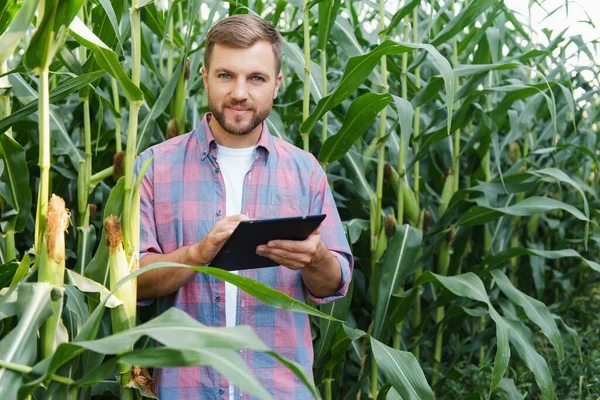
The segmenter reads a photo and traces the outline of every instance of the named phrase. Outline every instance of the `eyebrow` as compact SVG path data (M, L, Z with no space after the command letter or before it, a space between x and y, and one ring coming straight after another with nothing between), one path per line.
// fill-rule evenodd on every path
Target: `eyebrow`
M250 73L247 75L252 76L259 76L265 78L269 78L269 76L266 72L260 71L254 71ZM225 68L219 67L214 70L216 74L223 73L227 73L232 75L236 75L233 72Z

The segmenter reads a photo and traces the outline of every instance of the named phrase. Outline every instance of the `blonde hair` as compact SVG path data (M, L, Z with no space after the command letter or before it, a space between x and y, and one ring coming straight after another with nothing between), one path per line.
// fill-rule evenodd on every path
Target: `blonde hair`
M281 35L272 24L255 15L243 14L231 16L220 21L211 28L207 35L204 59L204 65L207 70L209 69L210 58L215 44L228 47L241 48L248 48L254 45L257 41L264 40L271 43L276 62L276 73L280 72L283 47L283 39Z

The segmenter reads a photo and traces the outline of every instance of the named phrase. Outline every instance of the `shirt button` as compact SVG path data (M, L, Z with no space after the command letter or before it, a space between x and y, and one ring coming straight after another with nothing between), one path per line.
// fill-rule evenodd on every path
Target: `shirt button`
M219 297L218 295L215 299L216 302L219 303L220 303L221 299L220 295Z
M217 216L221 216L222 214L222 210L218 209L220 210L217 210L216 214Z

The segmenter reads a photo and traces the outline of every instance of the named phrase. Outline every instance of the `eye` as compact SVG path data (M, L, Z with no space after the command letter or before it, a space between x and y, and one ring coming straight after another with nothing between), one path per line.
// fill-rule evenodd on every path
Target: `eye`
M264 82L265 80L265 79L259 76L256 76L252 77L252 80L256 82Z
M222 79L226 79L230 78L230 74L226 73L222 73L217 76Z

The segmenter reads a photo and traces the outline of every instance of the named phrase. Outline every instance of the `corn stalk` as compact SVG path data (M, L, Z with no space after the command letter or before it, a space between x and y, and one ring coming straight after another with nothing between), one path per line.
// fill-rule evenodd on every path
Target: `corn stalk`
M303 116L303 121L308 118L310 111L310 88L311 66L310 32L310 17L309 0L304 0L303 7L303 31L304 65L303 102L302 114ZM303 143L303 148L306 152L310 150L309 137L311 132L301 132Z
M68 227L70 215L66 209L64 199L53 195L49 203L47 218L47 230L43 237L39 255L38 278L38 282L46 282L56 286L62 290L65 272L65 232ZM52 301L53 313L42 326L40 330L41 350L42 357L46 358L50 356L54 353L61 342L66 340L66 332L58 332L63 329L61 319L62 305L63 299L61 297Z
M414 120L413 147L415 155L419 152L420 120L420 107L415 107ZM420 191L420 162L418 159L414 165L414 197L417 209L421 208L419 199ZM421 299L419 294L416 299L413 314L413 329L417 329L421 324ZM415 7L413 11L412 22L413 42L418 43L419 16L418 14L419 8ZM415 67L415 85L418 92L421 88L421 83L420 66ZM422 232L425 218L425 211L421 211L419 218L419 228ZM420 361L420 345L416 344L413 352L417 360ZM415 281L421 276L423 269L419 268L415 273Z
M379 128L376 140L378 141L376 195L377 200L375 214L370 217L374 220L371 224L376 229L372 232L371 263L371 271L377 270L378 254L378 242L382 239L380 235L382 228L382 220L381 216L382 210L382 200L385 157L385 144L383 139L386 133L387 113L385 106L380 113ZM369 396L376 399L378 391L378 366L373 355L371 366L370 390ZM385 54L381 59L382 92L386 93L388 91L387 74L387 59ZM379 30L385 29L385 4L384 0L380 0L379 5Z

